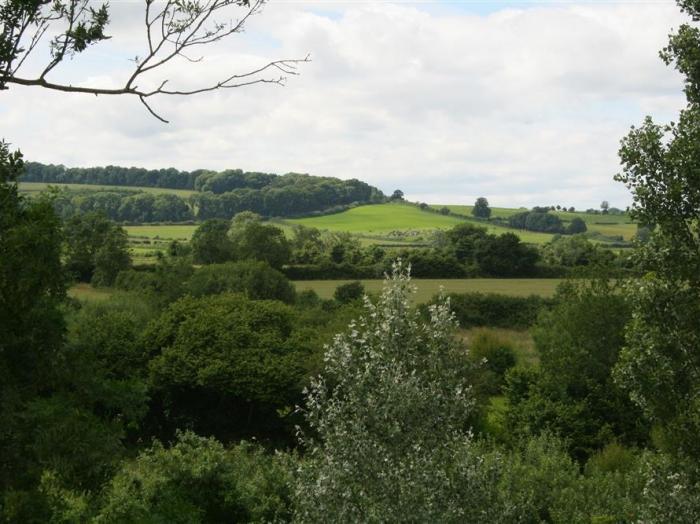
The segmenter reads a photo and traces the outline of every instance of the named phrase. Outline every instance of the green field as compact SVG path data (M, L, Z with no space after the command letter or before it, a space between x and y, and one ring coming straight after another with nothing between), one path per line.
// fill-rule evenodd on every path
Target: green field
M533 294L548 297L553 295L561 279L416 279L412 281L418 288L413 300L418 303L424 303L430 300L443 287L447 293L460 293L471 292L494 293L516 296L528 296ZM350 282L350 280L329 280L325 281L297 281L293 282L298 292L309 289L314 290L321 298L328 299L332 298L337 286ZM74 286L69 290L69 296L83 300L103 300L109 297L112 292L108 289L96 289L88 284L81 283ZM372 293L379 292L382 288L384 280L361 280L366 291Z
M53 183L25 182L19 182L19 190L24 193L39 193L45 191L50 187L56 187L62 189L78 191L79 190L106 191L126 191L156 193L170 193L186 197L196 192L192 190L131 186L98 185L94 184L75 184Z
M152 239L182 240L189 241L198 225L177 225L147 225L125 226L124 227L130 237L140 237Z
M112 293L109 289L97 289L86 283L80 283L75 285L68 290L68 295L73 298L83 301L102 301L108 299Z
M313 227L330 231L346 231L352 233L377 234L386 234L395 231L421 231L439 229L447 229L464 222L462 219L423 211L413 205L396 204L392 203L360 206L341 213L300 219L289 219L284 222L291 224L299 224L309 227Z
M583 219L586 223L589 232L597 232L605 236L622 236L625 241L630 241L637 232L637 226L627 214L619 215L611 215L592 214L581 212L554 211L550 213L557 216L566 224L576 217ZM554 235L521 231L515 231L524 242L535 243L544 243L549 241ZM491 207L493 218L507 218L513 215L528 210L524 208L505 208ZM453 213L469 217L474 206L460 205L432 205L436 210L446 206ZM492 228L504 231L513 231L508 228Z
M422 303L429 301L443 287L446 293L462 293L471 292L494 293L515 296L539 295L545 297L551 297L562 280L558 279L412 279L413 284L418 288L414 298L415 302ZM327 299L332 298L336 288L341 285L352 281L350 280L325 280L321 281L294 281L297 291L312 289L322 298ZM382 288L384 280L360 280L368 293L378 293Z

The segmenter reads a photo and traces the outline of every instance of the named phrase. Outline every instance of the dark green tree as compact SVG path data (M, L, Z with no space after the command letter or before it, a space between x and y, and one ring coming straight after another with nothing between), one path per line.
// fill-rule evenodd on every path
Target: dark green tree
M233 246L227 235L230 225L228 221L221 219L210 219L202 223L194 232L191 241L194 262L201 264L210 264L221 263L233 260L234 256L233 251Z
M333 294L336 301L343 303L348 303L359 300L364 296L365 292L364 286L358 281L354 281L338 286Z
M687 106L681 113L677 123L658 125L649 117L622 140L620 154L623 170L616 178L630 188L633 196L632 215L639 223L656 225L649 239L637 252L637 263L646 273L645 277L631 282L628 290L633 305L632 320L628 327L626 344L617 371L617 379L661 431L665 448L696 460L700 457L700 363L700 229L700 186L698 174L700 167L700 29L693 22L681 25L662 52L662 58L684 75ZM682 10L696 22L700 19L700 3L696 0L679 1Z
M579 217L574 217L571 221L569 225L567 226L566 231L569 235L584 233L587 231L587 226L585 221Z
M189 427L205 434L213 434L225 440L245 436L288 438L285 420L281 413L299 401L309 352L309 342L298 324L293 310L278 301L252 301L239 294L223 294L198 298L185 297L171 305L147 330L145 337L145 351L154 356L149 365L153 394L157 408L153 412L153 423L161 426L166 434L178 428Z
M614 441L631 445L643 444L647 441L649 428L643 420L641 412L631 401L627 395L613 380L613 369L617 364L624 341L625 326L630 318L630 306L617 285L602 280L578 284L568 283L558 291L556 307L543 313L534 330L534 338L541 362L539 371L525 374L518 372L509 374L508 396L511 404L509 417L514 433L524 431L536 434L544 430L553 432L568 440L570 452L578 459L585 459L597 450Z
M478 218L487 219L491 216L491 209L489 206L488 200L484 197L478 197L472 209L472 215Z
M83 215L77 215L67 221L64 227L66 243L66 267L68 271L81 281L90 281L97 285L112 285L118 273L130 266L131 260L128 249L128 242L125 230L108 219L102 213L88 213Z
M187 287L189 293L196 297L200 296L218 294L226 292L236 292L245 294L248 298L258 300L279 300L286 303L294 303L296 296L294 285L281 273L265 262L252 260L209 265L197 270L188 282Z
M260 217L253 213L244 212L236 215L233 220L228 234L233 250L235 260L258 260L267 262L271 266L279 269L288 262L291 256L291 250L290 243L286 238L282 229L274 226L262 223Z
M11 153L6 143L0 141L0 494L0 508L11 491L28 488L35 472L31 467L31 458L27 457L26 447L29 436L25 416L28 404L46 390L53 372L54 357L61 348L65 325L58 307L65 296L66 281L60 258L62 238L61 225L48 199L27 199L19 194L16 181L24 168L20 152Z

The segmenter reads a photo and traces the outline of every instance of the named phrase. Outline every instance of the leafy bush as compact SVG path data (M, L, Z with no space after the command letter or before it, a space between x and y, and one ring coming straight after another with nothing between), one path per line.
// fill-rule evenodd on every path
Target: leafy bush
M274 269L264 262L250 260L238 262L231 262L223 264L212 264L201 268L194 273L187 283L187 290L195 297L231 292L240 292L252 299L261 300L267 299L278 300L288 303L294 302L296 294L293 284L280 272Z
M515 352L511 343L488 330L480 330L472 339L470 345L470 354L471 358L477 361L481 361L485 360L484 368L495 376L494 384L498 390L504 379L506 372L516 364Z
M230 522L276 522L290 520L290 472L280 457L266 455L258 446L244 442L230 449L225 449L222 444L211 438L200 437L190 432L179 432L174 446L167 448L157 441L132 460L125 463L115 477L108 483L103 496L104 501L95 519L96 522L191 523Z
M365 315L350 325L347 334L336 339L326 352L322 374L313 380L306 399L306 417L312 431L303 436L307 451L297 484L297 520L304 522L373 522L410 520L418 522L490 522L496 509L494 503L493 467L482 462L466 428L473 406L473 399L464 374L464 356L453 335L454 322L445 302L432 307L429 322L424 323L409 302L410 282L400 266L395 266L391 279L376 304L367 304Z
M254 301L238 294L222 294L197 298L188 296L176 301L148 326L143 337L145 350L154 357L149 361L150 383L153 399L152 415L165 431L186 427L227 440L243 436L252 436L287 439L289 434L283 411L299 402L312 342L308 332L303 330L293 309L278 301Z
M354 281L337 287L334 293L335 300L342 303L349 303L361 299L365 291L364 287L360 281Z
M459 323L462 328L479 327L496 327L516 329L524 329L534 324L540 311L553 305L554 301L533 295L526 297L518 297L496 294L473 293L449 294L450 305Z

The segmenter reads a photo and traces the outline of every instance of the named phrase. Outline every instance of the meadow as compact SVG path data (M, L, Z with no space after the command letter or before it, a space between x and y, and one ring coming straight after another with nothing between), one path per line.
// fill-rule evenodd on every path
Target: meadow
M443 288L446 293L462 293L471 292L494 293L506 295L519 296L539 295L545 297L552 297L562 279L412 279L417 288L414 298L415 303L425 303L434 297ZM322 281L293 281L297 291L314 290L322 299L331 299L338 286L352 281L350 280L326 280ZM80 283L70 288L69 295L77 299L89 301L102 300L109 297L113 291L107 288L95 288L85 283ZM370 293L378 293L382 288L384 280L362 280L365 290Z
M611 214L604 215L600 214L591 214L583 212L551 211L551 213L557 216L566 224L576 217L583 219L586 223L589 232L596 232L606 236L621 236L626 241L630 241L637 232L637 225L628 214L617 215ZM552 235L539 233L516 231L524 242L535 243L544 243L551 240ZM451 212L461 216L470 217L474 206L462 205L432 205L436 210L446 206ZM506 219L512 215L528 210L524 208L506 208L492 207L492 217ZM511 228L497 227L496 229L509 230Z
M413 297L415 303L426 303L439 292L442 287L446 293L465 293L470 292L493 293L515 296L521 296L538 295L544 297L552 297L562 279L413 279L412 281L417 290ZM318 280L314 281L294 281L297 291L313 290L322 298L327 299L332 298L336 288L341 285L352 281L350 280ZM360 280L367 293L378 293L382 288L384 280Z
M298 224L308 227L313 227L330 231L346 231L352 233L377 234L385 234L397 231L415 231L441 229L448 229L464 222L460 218L425 212L414 206L404 204L389 203L383 204L368 205L356 207L340 213L306 218L284 220L290 224Z

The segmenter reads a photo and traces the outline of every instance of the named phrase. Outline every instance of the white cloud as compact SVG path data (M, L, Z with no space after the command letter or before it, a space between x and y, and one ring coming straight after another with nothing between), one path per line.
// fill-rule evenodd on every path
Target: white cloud
M545 4L526 9L506 9L484 16L456 11L423 10L420 4L362 3L331 4L332 12L320 12L318 2L274 3L250 23L247 32L212 50L203 64L182 64L167 71L173 85L194 85L277 58L304 57L309 51L314 59L284 88L266 85L177 99L157 99L152 104L174 123L165 126L151 118L135 99L69 95L28 88L15 88L0 94L0 133L23 150L27 158L70 165L135 165L161 167L296 171L366 180L389 192L398 186L411 198L436 202L469 203L482 194L498 205L562 204L589 207L605 199L620 207L630 201L625 189L611 179L618 167L616 153L620 138L648 112L663 120L673 118L683 103L680 78L657 58L669 32L683 20L673 3ZM128 57L138 51L140 3L117 4L112 41L75 60L65 73L73 82L117 84L129 71Z

